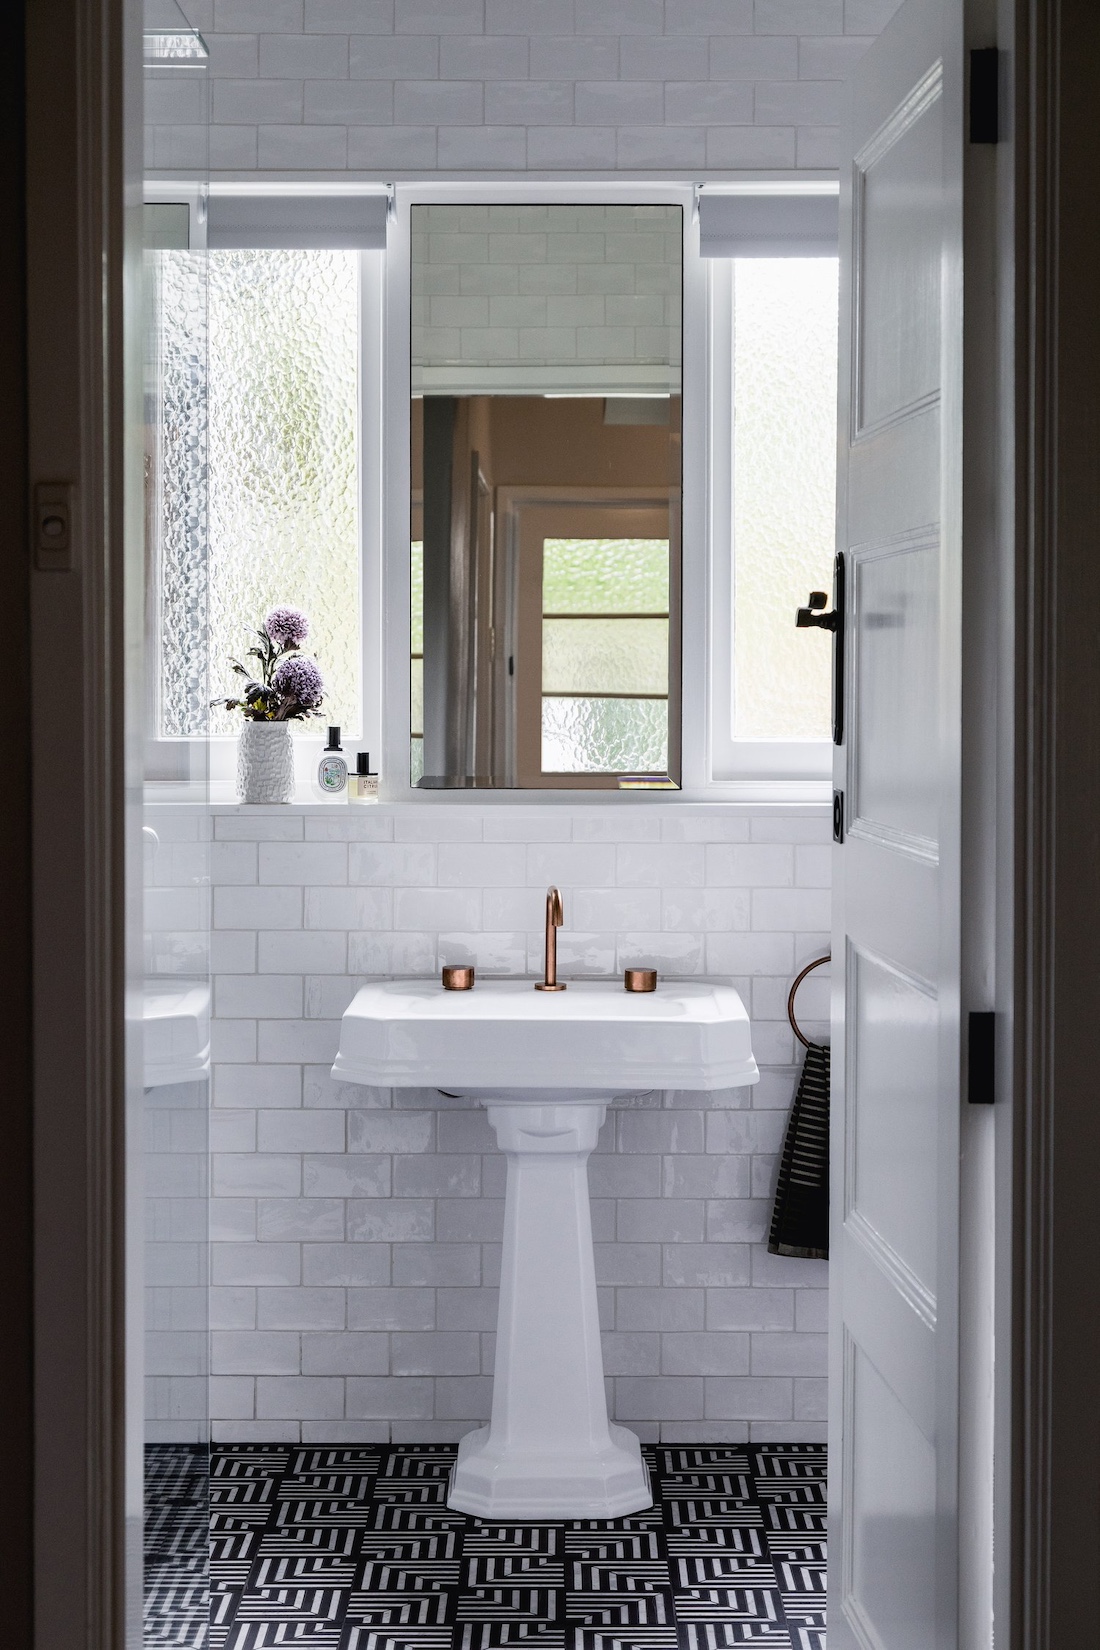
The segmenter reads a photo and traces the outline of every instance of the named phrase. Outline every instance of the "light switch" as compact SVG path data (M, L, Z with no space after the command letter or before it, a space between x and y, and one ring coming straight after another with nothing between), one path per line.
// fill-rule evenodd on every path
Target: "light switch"
M37 483L34 492L34 546L35 568L45 571L71 571L73 567L73 509L74 489L71 483Z

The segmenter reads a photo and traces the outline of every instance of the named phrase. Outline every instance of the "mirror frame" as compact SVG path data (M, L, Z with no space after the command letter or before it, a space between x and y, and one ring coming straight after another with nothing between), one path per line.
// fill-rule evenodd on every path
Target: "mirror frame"
M564 178L556 182L410 183L396 185L386 260L381 421L382 527L381 565L365 574L377 587L382 674L382 771L387 802L429 805L575 805L584 802L613 805L690 800L714 794L707 782L707 735L711 641L707 616L708 557L707 478L707 270L698 253L698 226L694 185L643 181L595 183ZM682 662L681 713L681 789L623 792L608 788L416 789L409 779L410 678L409 674L411 435L408 411L411 400L411 206L422 204L664 204L681 206L684 213L681 570ZM367 598L364 613L376 604Z

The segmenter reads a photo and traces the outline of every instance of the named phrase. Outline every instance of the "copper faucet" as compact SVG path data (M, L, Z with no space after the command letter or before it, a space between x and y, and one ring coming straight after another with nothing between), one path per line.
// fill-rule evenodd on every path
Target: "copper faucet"
M542 991L563 991L567 988L565 984L557 982L556 963L556 929L563 924L563 906L560 891L553 885L548 888L546 902L545 950L544 959L544 980L535 984L535 989Z

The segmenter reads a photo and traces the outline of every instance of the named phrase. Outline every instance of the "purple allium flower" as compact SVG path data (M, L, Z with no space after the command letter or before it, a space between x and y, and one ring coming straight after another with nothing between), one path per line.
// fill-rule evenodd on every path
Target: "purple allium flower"
M314 661L305 657L293 656L283 660L277 667L272 678L272 683L277 692L285 698L294 698L302 708L310 709L321 703L324 685L320 671Z
M272 642L277 646L299 647L309 635L309 621L306 615L296 608L281 605L270 612L264 622L264 628Z

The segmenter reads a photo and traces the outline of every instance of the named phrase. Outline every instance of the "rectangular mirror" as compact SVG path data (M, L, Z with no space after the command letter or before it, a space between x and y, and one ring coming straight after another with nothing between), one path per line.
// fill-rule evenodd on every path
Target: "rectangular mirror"
M680 784L680 595L682 208L674 205L539 205L425 204L412 206L411 778L414 786L443 788L669 788Z

